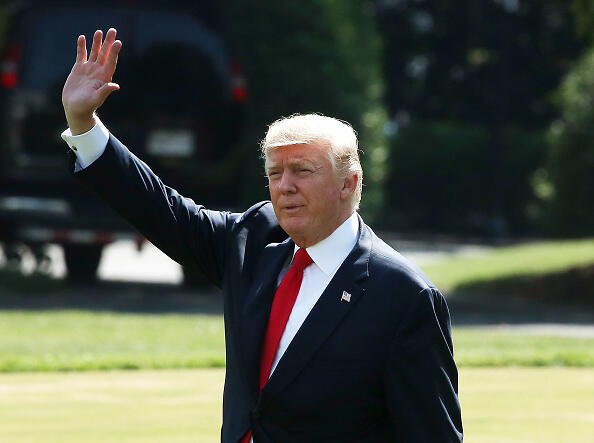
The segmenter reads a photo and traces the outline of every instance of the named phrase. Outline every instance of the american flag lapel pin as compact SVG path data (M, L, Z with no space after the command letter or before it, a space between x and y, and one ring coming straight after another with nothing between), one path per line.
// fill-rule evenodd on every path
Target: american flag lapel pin
M341 298L341 302L342 301L350 302L351 298L351 294L346 291L343 291Z

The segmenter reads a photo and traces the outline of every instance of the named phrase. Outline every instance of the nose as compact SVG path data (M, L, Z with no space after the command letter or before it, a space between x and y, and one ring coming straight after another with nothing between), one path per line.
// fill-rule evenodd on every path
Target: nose
M283 193L292 193L296 192L296 188L293 173L289 170L285 170L282 174L279 184L279 190Z

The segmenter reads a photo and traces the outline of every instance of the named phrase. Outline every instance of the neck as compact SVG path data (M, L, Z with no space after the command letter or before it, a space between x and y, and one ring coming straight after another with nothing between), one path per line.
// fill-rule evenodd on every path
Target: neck
M301 248L307 248L312 246L320 242L328 237L351 216L355 211L351 210L350 212L343 214L336 219L334 223L332 223L328 229L314 236L302 236L296 235L291 237L295 244Z

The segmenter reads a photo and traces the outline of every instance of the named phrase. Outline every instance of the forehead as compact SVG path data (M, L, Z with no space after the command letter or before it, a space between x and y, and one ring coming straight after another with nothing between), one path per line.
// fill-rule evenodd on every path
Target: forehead
M267 158L267 162L268 166L283 163L287 163L307 161L318 163L330 160L328 155L329 149L325 146L319 143L311 142L313 143L288 145L276 147L269 152Z

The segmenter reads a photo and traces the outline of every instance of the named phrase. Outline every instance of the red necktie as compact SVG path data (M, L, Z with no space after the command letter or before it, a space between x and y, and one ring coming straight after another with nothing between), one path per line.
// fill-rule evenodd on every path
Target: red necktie
M276 291L273 301L261 356L260 371L260 378L259 387L261 391L268 379L280 340L286 326L289 317L301 286L304 269L314 262L304 248L300 248L296 253L294 258L293 263L283 278ZM241 443L249 443L251 436L251 430L242 438Z

